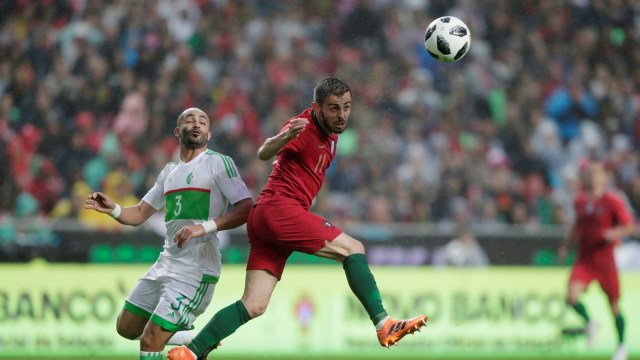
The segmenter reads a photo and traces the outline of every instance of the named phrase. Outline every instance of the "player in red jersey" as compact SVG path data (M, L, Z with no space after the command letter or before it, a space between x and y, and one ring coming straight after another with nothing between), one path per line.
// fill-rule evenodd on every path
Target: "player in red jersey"
M578 241L578 254L569 280L567 301L586 322L586 330L590 346L594 346L595 324L590 318L583 304L579 301L579 297L593 280L597 280L608 298L618 334L619 346L613 360L626 359L626 351L623 345L624 333L624 319L620 313L619 304L620 291L619 286L619 278L614 256L614 248L623 238L632 234L635 230L633 218L624 200L614 192L608 189L608 176L604 163L595 159L582 166L581 173L584 188L576 197L574 203L576 219L568 235L559 250L559 260L563 262L570 246Z
M199 333L187 347L179 347L171 350L168 355L171 360L190 360L201 359L222 340L248 321L264 313L273 291L283 272L286 260L293 251L298 251L342 262L349 286L365 308L376 328L380 345L387 347L396 344L402 337L419 329L426 324L427 316L422 315L412 319L397 321L391 319L384 308L378 288L366 260L364 247L362 243L346 234L330 222L309 211L313 199L320 189L327 169L335 156L338 137L346 128L351 110L352 93L347 84L337 78L326 78L318 83L314 90L314 100L311 107L288 121L277 135L266 140L258 151L259 158L266 161L277 155L267 184L249 215L247 226L251 247L247 268L244 293L241 300L219 311Z

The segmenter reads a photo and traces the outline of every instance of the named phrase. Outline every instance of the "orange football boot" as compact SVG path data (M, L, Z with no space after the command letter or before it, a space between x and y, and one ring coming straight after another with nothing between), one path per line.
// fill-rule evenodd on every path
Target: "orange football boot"
M400 320L393 320L388 318L381 329L377 331L377 336L381 346L389 348L394 345L396 345L406 334L412 334L416 331L420 331L420 328L426 325L428 318L426 315L421 315L412 319Z
M193 353L185 346L179 346L171 349L167 354L168 359L173 360L200 360L202 359L207 360L210 358L204 354L199 357L194 357ZM216 349L222 345L222 343L219 343L213 348Z
M168 359L173 360L198 360L186 346L179 346L171 349L167 354Z

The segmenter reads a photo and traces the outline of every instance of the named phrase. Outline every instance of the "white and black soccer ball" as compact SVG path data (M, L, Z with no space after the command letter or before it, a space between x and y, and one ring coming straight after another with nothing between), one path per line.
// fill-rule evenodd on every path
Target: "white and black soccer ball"
M431 56L439 61L446 62L452 62L461 59L469 50L471 38L469 29L463 21L453 16L443 16L433 21L427 28L425 34L424 45L427 51Z

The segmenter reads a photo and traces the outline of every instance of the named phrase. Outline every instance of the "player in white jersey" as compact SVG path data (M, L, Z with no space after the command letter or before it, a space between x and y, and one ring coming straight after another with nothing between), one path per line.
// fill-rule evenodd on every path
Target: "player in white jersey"
M210 120L202 110L191 107L179 115L174 133L180 144L180 163L168 163L160 173L154 185L136 206L122 208L101 192L90 194L85 204L85 208L108 214L123 224L135 226L140 225L156 212L165 209L166 232L164 249L155 263L139 281L126 299L124 307L118 316L117 330L120 335L128 339L140 339L140 359L162 359L164 344L179 345L191 341L194 318L203 313L211 300L215 286L220 277L221 261L217 231L237 227L245 223L253 203L251 196L232 159L226 156L207 149L207 144L211 137ZM186 246L180 248L176 245L179 240L189 240ZM234 205L229 211L225 212L229 203Z

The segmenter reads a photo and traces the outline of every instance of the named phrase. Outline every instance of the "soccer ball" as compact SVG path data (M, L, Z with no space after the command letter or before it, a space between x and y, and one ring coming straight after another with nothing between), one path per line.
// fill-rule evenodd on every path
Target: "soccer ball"
M429 54L438 61L447 62L451 62L459 60L468 52L471 40L470 35L470 31L464 22L457 18L452 16L444 16L433 21L427 28L425 34L424 46Z

